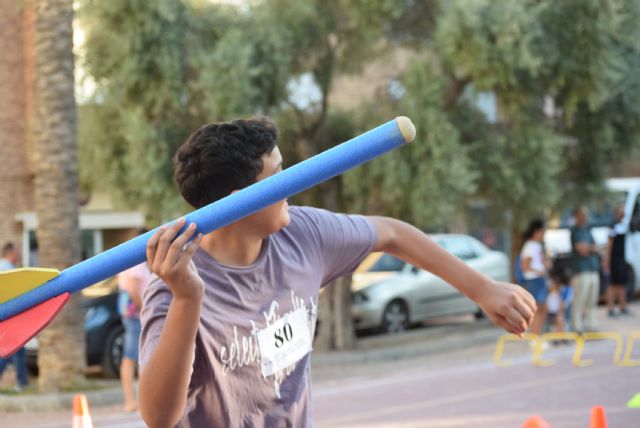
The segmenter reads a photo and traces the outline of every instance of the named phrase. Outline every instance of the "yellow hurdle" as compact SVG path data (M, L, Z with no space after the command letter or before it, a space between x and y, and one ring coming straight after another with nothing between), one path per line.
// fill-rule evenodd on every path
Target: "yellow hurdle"
M573 360L573 364L580 367L584 367L592 364L593 360L581 360L582 353L584 349L585 342L589 340L603 340L610 339L616 341L616 350L614 354L613 361L616 365L619 363L623 347L623 340L621 334L616 332L587 332L582 335L583 340L579 342Z
M542 367L550 366L555 364L555 360L547 359L549 360L542 360L542 354L545 352L541 344L546 341L561 340L570 340L576 342L576 353L574 353L574 360L583 339L578 334L571 332L550 332L542 335L538 341L534 350L533 361L535 365Z
M635 339L640 339L640 331L635 331L628 334L626 351L623 359L620 364L621 366L628 367L635 367L640 365L640 360L633 360L631 359L633 351Z
M635 341L640 341L640 331L633 331L628 334L626 345L626 350L623 358L622 354L625 347L623 336L617 332L591 332L581 335L571 332L550 332L539 336L531 333L527 333L521 338L512 334L503 335L498 338L493 359L495 365L501 367L508 367L513 363L502 359L505 347L507 342L516 342L533 341L534 345L532 350L532 363L537 366L544 367L554 365L555 361L551 359L544 360L542 357L544 353L543 343L546 341L561 340L570 340L576 342L576 349L572 358L572 363L578 367L585 367L592 364L594 360L588 359L582 360L585 344L588 340L612 340L616 342L616 347L613 357L613 364L624 367L635 367L640 366L640 360L632 359Z
M535 342L536 349L539 345L538 341L539 339L538 335L531 333L525 333L521 339L518 335L510 334L503 335L499 337L497 342L493 360L495 365L501 367L509 367L512 363L508 361L503 361L502 356L504 352L505 344L508 341L512 341L516 342L521 341L528 341L530 340ZM534 363L535 361L535 351L534 353Z

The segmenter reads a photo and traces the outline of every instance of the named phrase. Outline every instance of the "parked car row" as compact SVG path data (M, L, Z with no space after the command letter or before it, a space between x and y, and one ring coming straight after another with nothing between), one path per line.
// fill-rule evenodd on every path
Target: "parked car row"
M352 288L352 317L357 330L375 329L388 333L404 332L411 324L443 316L472 313L482 317L480 308L452 286L433 274L415 267L388 254L380 253L373 253L364 261L353 275ZM509 260L504 253L493 251L471 236L451 234L431 235L435 242L473 268L498 281L508 281L510 277Z

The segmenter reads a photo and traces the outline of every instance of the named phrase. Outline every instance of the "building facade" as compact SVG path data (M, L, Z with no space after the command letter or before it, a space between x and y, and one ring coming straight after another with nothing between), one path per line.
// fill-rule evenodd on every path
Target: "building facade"
M32 83L34 66L32 45L33 15L26 10L21 2L13 0L0 0L0 75L0 246L10 240L20 245L22 238L22 228L15 216L21 212L32 211L34 207L34 171L33 158L28 157L33 153L33 141L30 137L30 125L33 114L33 104Z
M34 59L33 40L34 12L22 2L14 0L0 0L0 247L9 241L13 242L21 249L23 266L38 266L36 236L37 218L34 200L35 156L33 130L35 113L34 100ZM145 226L144 216L140 212L115 211L108 198L93 194L89 203L80 210L80 227L82 231L82 242L83 258L87 258L133 237L132 230Z

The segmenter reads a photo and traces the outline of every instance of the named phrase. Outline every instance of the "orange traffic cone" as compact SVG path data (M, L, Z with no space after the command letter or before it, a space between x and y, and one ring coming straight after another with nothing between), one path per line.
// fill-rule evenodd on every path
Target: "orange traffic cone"
M521 428L550 428L550 425L543 419L539 416L536 415L529 418L525 421Z
M73 399L72 422L72 428L93 428L93 425L90 414L86 396L83 394L76 394Z
M591 410L590 428L607 428L606 416L605 415L605 410L603 406L594 406Z

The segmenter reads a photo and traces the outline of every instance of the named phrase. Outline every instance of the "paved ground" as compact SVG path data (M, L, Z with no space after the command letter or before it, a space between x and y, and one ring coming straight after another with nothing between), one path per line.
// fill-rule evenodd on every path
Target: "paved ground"
M493 350L489 347L474 347L477 357L471 358L463 352L457 352L429 361L402 361L394 365L380 365L374 370L380 373L352 377L317 385L314 391L315 417L318 427L386 427L481 428L520 427L527 418L536 414L543 416L554 428L587 427L590 408L595 405L605 405L611 427L640 427L640 409L627 409L624 404L636 393L640 392L640 368L625 368L613 366L611 359L613 345L601 342L589 346L585 355L594 359L594 365L584 368L575 368L570 362L572 351L568 349L553 350L547 354L558 359L558 365L542 368L532 366L528 356L514 357L514 364L506 368L498 368L488 361Z
M590 408L594 405L605 405L610 428L636 428L640 426L640 409L628 409L625 404L634 394L640 392L640 367L618 367L611 363L615 345L609 341L588 342L583 356L594 360L590 367L577 368L571 364L572 346L555 347L544 353L544 358L554 358L557 363L550 367L536 367L531 364L528 346L524 343L509 344L505 357L514 364L505 368L496 367L492 361L496 340L501 332L485 323L456 320L441 326L418 329L399 337L371 337L360 340L357 350L343 353L315 354L313 358L314 389L313 394L316 426L323 428L337 427L356 428L364 427L503 428L520 427L526 418L535 414L541 415L555 428L587 427ZM60 428L70 426L69 410L40 413L11 413L2 415L2 427ZM91 407L94 427L144 427L137 414L124 414L118 406ZM602 330L617 331L624 335L633 330L640 331L640 302L633 307L637 317L617 320L604 319L604 308L599 311ZM640 339L632 357L640 360Z
M556 364L549 367L537 367L532 365L528 346L523 343L509 345L505 357L514 364L505 368L497 367L491 362L496 343L477 343L447 352L395 361L374 363L357 366L341 379L323 381L321 377L315 376L314 401L315 420L319 427L334 427L357 428L363 427L504 428L520 427L527 418L533 415L541 415L554 428L588 427L591 406L601 405L605 407L610 428L640 428L640 409L628 409L625 404L633 395L640 392L640 367L618 367L613 364L615 341L596 341L586 343L583 359L593 359L593 365L586 367L574 367L571 363L574 346L555 347L545 352L544 358L556 359ZM640 330L640 317L615 320L605 319L602 307L599 312L602 331L619 331L624 337L631 331ZM632 358L640 359L640 339ZM465 337L472 339L487 331L468 333ZM640 305L636 303L634 311L640 315ZM315 371L321 374L327 367Z

